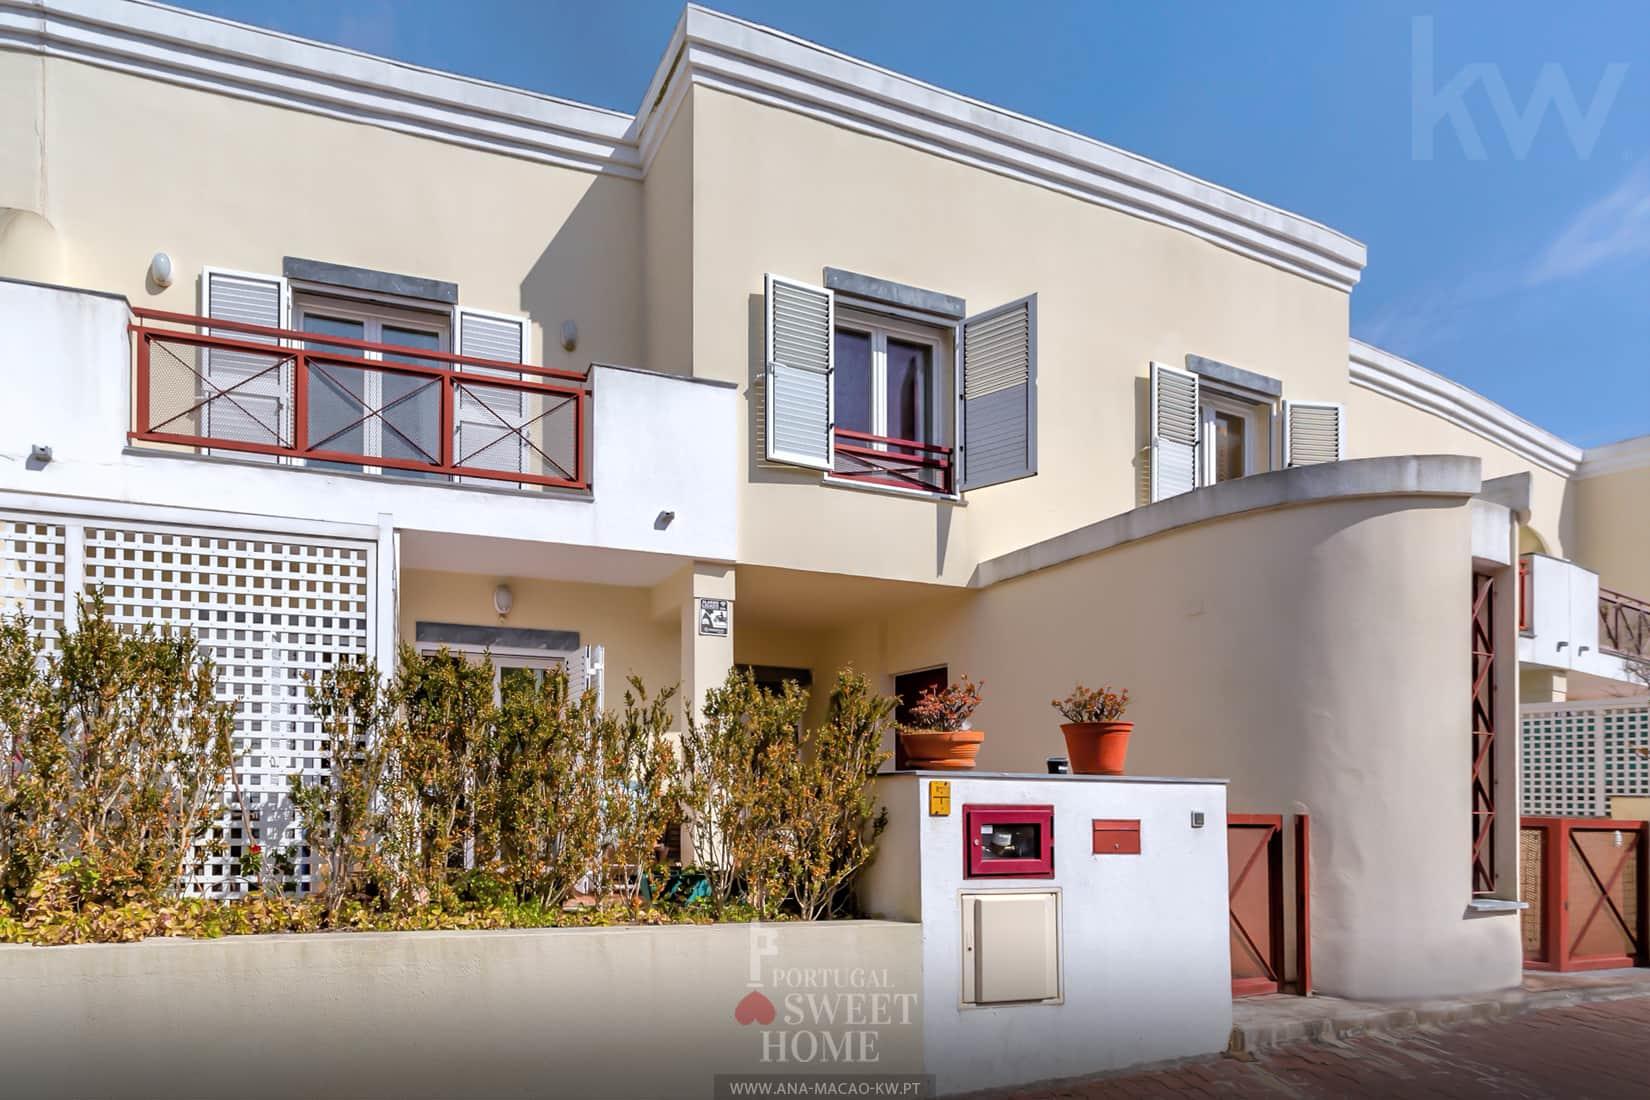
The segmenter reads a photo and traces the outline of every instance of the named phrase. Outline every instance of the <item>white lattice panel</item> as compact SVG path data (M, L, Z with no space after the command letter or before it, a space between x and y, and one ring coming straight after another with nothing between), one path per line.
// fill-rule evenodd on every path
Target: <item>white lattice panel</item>
M306 680L345 656L368 656L371 550L364 544L144 526L89 524L85 531L85 585L102 587L113 619L125 625L171 625L190 630L218 665L220 697L236 702L236 763L253 836L246 837L234 791L228 792L221 828L222 852L202 855L187 886L190 893L229 897L244 891L239 865L245 844L260 843L267 858L285 851L295 862L295 890L308 890L311 869L288 795L288 776L324 777L330 772L329 752L307 707Z
M1530 705L1522 708L1520 741L1521 813L1532 816L1607 816L1610 796L1650 795L1650 701L1637 699Z
M67 612L65 578L65 525L48 520L0 513L0 615L9 616L20 612L27 616L36 635L43 639L46 653L56 650Z

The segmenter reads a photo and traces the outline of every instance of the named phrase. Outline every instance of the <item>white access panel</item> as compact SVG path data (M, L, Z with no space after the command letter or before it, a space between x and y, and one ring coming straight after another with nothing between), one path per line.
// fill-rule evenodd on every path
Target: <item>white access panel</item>
M1060 998L1059 891L962 894L962 1000L964 1004L993 1004L1054 1001Z

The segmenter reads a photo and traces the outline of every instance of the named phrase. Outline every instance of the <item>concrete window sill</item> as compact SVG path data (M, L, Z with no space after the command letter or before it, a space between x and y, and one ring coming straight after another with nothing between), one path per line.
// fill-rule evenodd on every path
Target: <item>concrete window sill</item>
M1505 913L1517 913L1529 908L1529 903L1525 901L1493 898L1475 898L1468 902L1467 911L1472 914Z

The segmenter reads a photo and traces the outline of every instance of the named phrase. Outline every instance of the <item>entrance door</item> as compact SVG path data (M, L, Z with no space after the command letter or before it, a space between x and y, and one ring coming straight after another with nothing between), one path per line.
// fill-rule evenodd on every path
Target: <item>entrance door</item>
M1243 996L1277 992L1281 989L1284 960L1284 936L1282 876L1283 866L1282 817L1278 815L1255 815L1231 814L1228 819L1229 911L1233 996Z
M905 725L909 720L909 709L925 689L943 690L949 683L947 665L895 676L895 694L898 700L895 713L896 724ZM895 736L895 769L905 770L908 766L899 738Z

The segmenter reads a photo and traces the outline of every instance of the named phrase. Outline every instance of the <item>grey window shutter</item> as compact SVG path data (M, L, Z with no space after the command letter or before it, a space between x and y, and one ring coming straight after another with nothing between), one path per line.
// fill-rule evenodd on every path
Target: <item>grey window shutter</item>
M1188 371L1152 361L1150 368L1150 430L1151 500L1156 501L1194 490L1198 484L1198 439L1200 423L1200 396L1198 375Z
M1336 461L1345 457L1345 414L1343 405L1335 403L1283 401L1283 444L1285 468Z
M453 460L456 465L505 472L524 472L526 447L522 435L528 421L526 395L522 390L466 380L459 383L454 412ZM525 363L528 344L527 319L522 317L459 308L455 309L455 346L461 355L504 362ZM460 363L460 374L521 379L521 373ZM475 479L495 483L492 479Z
M823 470L832 469L834 454L833 428L834 416L834 292L769 273L765 279L766 342L764 388L765 458L769 461Z
M202 378L198 400L202 401L200 434L213 439L284 447L292 442L292 365L286 354L266 354L207 348L202 355ZM207 268L202 273L202 312L205 317L271 328L286 328L289 292L285 279L277 276L252 274ZM280 338L226 329L209 329L207 333L245 342L282 346Z
M961 489L970 490L1037 474L1036 321L1037 305L1035 293L968 319L962 325L961 378Z

